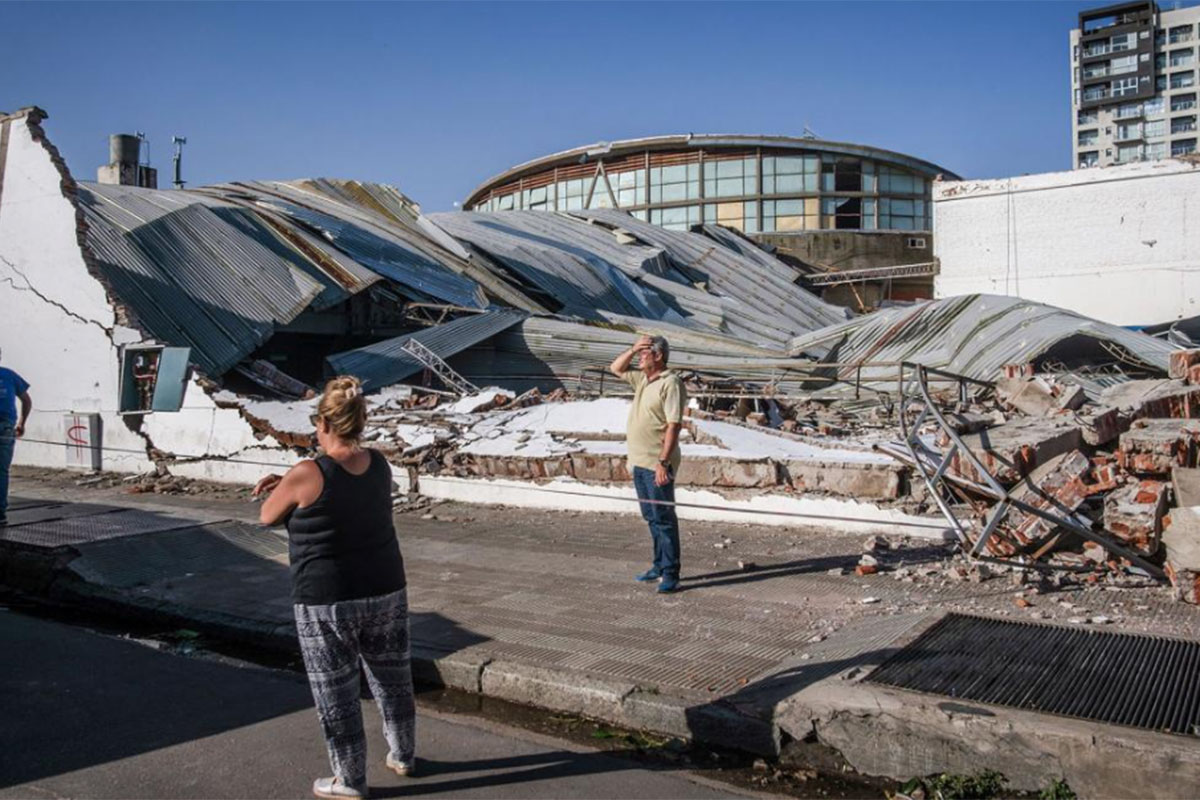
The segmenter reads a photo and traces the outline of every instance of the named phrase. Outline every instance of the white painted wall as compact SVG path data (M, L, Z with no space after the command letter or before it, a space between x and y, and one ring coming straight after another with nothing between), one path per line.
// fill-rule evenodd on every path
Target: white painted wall
M1200 166L1173 159L1158 162L989 180L936 183L933 190L935 254L942 264L934 285L936 298L973 293L1010 295L1069 309L1106 322L1125 326L1148 325L1200 315Z
M59 443L64 441L62 418L67 413L99 412L102 416L103 469L124 472L144 472L154 467L145 454L145 442L117 415L119 364L118 345L143 341L140 333L118 325L102 285L89 274L77 243L75 207L61 192L61 177L48 152L35 138L25 118L12 119L0 204L0 363L20 373L31 385L30 393L34 406L23 440L18 442L14 459L17 464L60 468L66 465L65 449ZM220 409L195 382L187 388L181 412L146 414L142 430L158 448L184 456L217 456L221 459L171 467L174 474L231 482L252 482L271 469L261 464L244 464L224 459L259 461L284 467L296 461L290 452L277 448L275 439L258 440L236 410Z

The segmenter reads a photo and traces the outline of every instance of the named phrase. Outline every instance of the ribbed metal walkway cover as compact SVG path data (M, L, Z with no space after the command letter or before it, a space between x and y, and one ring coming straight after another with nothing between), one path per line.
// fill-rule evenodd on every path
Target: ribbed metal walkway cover
M1152 636L1104 632L1042 624L1010 622L950 613L881 665L866 681L962 699L1160 731L1197 735L1200 718L1200 643Z

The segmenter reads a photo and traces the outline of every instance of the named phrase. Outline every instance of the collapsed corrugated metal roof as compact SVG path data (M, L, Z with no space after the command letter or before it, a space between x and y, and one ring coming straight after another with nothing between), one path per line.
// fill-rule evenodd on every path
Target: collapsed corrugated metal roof
M552 295L563 304L562 313L594 319L596 311L624 314L725 332L760 345L782 348L791 336L845 319L845 310L827 304L794 283L796 272L764 251L744 252L747 242L665 230L641 222L621 212L574 212L564 214L536 211L466 212L431 215L429 219L488 255L543 292Z
M849 314L846 309L826 303L794 282L798 274L791 267L765 253L749 258L721 243L702 235L668 230L636 219L621 211L600 209L568 212L582 219L594 220L615 229L619 229L641 241L664 250L687 281L716 295L738 301L740 305L734 306L743 325L756 331L763 341L778 341L782 347L787 338L844 321Z
M216 374L226 371L273 334L276 327L290 322L314 300L325 287L259 241L232 227L205 205L169 193L115 186L83 185L78 194L87 224L86 240L94 258L124 302L128 303L153 336L169 343L191 345L195 362L207 371Z
M1135 369L1165 372L1172 345L1152 337L1051 306L1010 297L990 295L968 295L885 309L793 339L788 348L792 356L808 355L824 362L842 364L837 373L849 381L858 370L857 364L881 364L909 361L982 380L996 380L1004 365L1030 363L1049 356L1067 366L1105 361L1125 364ZM863 367L860 379L865 383L895 383L896 376L893 367Z
M523 320L526 316L522 311L494 310L485 313L465 316L409 334L389 339L360 348L331 355L325 359L334 373L354 375L362 381L364 390L369 391L401 381L425 368L424 364L404 350L405 345L414 338L439 357L444 360L470 347L493 337Z

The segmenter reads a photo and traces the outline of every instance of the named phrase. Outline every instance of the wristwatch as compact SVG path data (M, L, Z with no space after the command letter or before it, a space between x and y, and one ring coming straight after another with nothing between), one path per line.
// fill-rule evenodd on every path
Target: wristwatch
M670 461L665 459L659 459L658 464L669 469L671 466Z

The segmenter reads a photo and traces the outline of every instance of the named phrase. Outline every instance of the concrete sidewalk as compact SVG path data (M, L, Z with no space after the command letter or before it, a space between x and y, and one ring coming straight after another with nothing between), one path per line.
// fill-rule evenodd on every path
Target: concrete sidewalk
M897 537L879 560L900 570L861 577L854 574L864 538L810 530L692 523L683 531L684 591L667 597L631 580L650 557L649 537L639 520L620 516L526 511L446 504L396 519L408 573L415 655L419 678L459 689L766 755L777 754L783 739L821 738L818 728L839 715L827 700L852 684L858 694L847 702L862 726L840 724L843 737L880 735L879 721L862 710L864 695L898 697L888 707L925 708L921 696L842 680L880 660L948 610L1028 619L1033 611L1050 620L1105 615L1129 630L1198 636L1200 610L1170 601L1163 590L1075 586L1057 596L1041 595L1030 610L1014 604L1015 585L1008 574L979 583L945 578L943 547ZM0 580L49 596L144 615L229 637L294 651L285 538L252 524L258 507L244 501L120 494L114 490L70 490L77 503L59 503L63 486L16 479L10 528L0 533L5 555ZM944 763L987 765L987 759L957 760L918 741L920 731L908 730L909 752L895 742L887 759L874 748L859 761L894 777L941 771ZM1011 778L1037 789L1056 768L1015 754L997 752ZM1106 745L1129 747L1125 729L1079 722L1080 747L1101 755ZM999 710L989 724L1011 727L1013 715ZM1183 738L1154 734L1171 753Z

